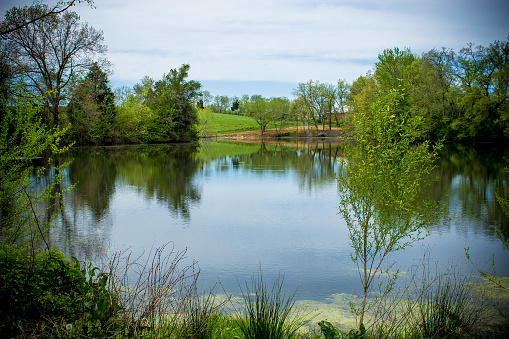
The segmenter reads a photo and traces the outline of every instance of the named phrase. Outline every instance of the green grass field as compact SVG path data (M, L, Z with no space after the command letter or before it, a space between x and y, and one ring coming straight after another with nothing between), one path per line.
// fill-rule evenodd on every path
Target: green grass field
M228 114L212 113L209 109L199 110L199 119L200 135L217 135L238 132L248 130L255 130L259 129L259 126L253 118L249 117Z

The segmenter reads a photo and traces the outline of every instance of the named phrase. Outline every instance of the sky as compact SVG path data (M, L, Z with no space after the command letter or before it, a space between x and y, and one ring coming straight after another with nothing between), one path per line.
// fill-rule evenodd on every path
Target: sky
M237 96L258 94L268 97L284 96L290 98L298 83L310 80L331 83L344 79L350 83L374 67L378 54L393 47L410 48L413 53L420 54L435 48L448 47L457 52L469 43L486 46L497 40L505 41L509 35L509 0L503 0L227 0L95 0L95 9L81 3L73 8L83 21L103 31L108 50L107 57L113 65L110 79L114 87L132 86L145 76L158 80L171 69L179 67L185 63L190 65L189 79L198 81L213 95ZM22 6L33 1L13 0L0 0L0 15L13 6ZM47 4L53 4L58 0L42 0Z

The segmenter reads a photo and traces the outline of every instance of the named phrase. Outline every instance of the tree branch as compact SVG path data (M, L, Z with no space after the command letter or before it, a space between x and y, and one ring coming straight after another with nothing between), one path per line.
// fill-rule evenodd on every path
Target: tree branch
M28 21L19 24L12 28L0 31L0 36L6 35L27 26L48 16L62 13L64 12L72 6L73 6L76 1L77 0L71 0L71 1L66 4L67 3L61 2L59 1L52 9L47 12L40 15ZM92 3L92 1L89 2ZM65 6L63 7L60 6Z

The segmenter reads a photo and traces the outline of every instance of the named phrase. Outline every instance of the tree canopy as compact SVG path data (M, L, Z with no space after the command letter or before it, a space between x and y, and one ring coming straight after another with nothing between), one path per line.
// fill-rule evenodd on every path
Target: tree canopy
M377 93L387 93L394 89L398 83L406 89L399 109L410 111L413 115L421 117L426 121L419 132L421 139L431 139L435 140L444 138L448 141L500 141L509 139L509 39L505 41L496 41L487 47L469 44L457 53L448 49L432 50L419 56L412 53L409 49L401 50L397 48L385 50L379 55L373 72L358 78L352 85L349 105L352 113L371 110Z
M64 90L73 78L89 68L94 63L94 59L106 52L106 47L103 43L103 33L84 23L80 22L79 16L74 12L68 11L48 14L53 10L46 5L37 3L23 8L15 7L7 11L2 26L7 33L2 36L4 52L11 70L17 79L23 78L27 90L40 98L48 111L47 122L55 125L59 125L59 106L65 101Z

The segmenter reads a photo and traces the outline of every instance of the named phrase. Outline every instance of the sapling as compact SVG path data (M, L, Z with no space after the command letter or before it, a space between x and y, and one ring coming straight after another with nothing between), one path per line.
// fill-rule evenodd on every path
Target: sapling
M364 316L367 309L367 296L371 289L375 279L384 273L390 275L385 287L390 289L397 276L397 271L392 273L384 269L389 254L403 249L425 236L427 226L436 222L441 216L444 209L422 198L422 190L430 183L429 176L440 145L431 146L427 141L416 143L422 123L422 118L402 109L400 104L404 99L404 90L399 87L383 95L379 95L369 111L358 111L351 115L354 131L352 144L346 147L342 161L342 169L338 176L338 183L340 200L339 213L344 219L349 231L349 238L353 251L351 258L357 265L363 290L362 303L357 311L362 325L364 321Z

